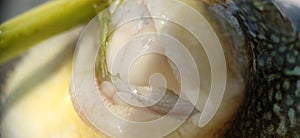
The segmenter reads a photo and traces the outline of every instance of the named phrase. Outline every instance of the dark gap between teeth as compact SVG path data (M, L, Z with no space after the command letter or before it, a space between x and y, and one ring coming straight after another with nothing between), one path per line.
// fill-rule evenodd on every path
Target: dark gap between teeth
M189 116L195 113L199 113L200 111L196 109L192 103L191 102L181 98L170 89L166 88L153 87L145 86L136 86L133 88L128 86L130 85L126 83L117 77L112 77L112 79L114 83L112 84L114 88L116 93L121 92L125 92L131 95L142 104L143 104L147 107L135 107L138 108L146 108L154 112L155 113L162 115L167 115L167 114L172 116L179 117ZM171 113L170 111L174 108L175 104L179 110L173 110ZM150 103L156 103L152 105L151 106L147 106ZM114 101L111 98L107 97L107 99ZM152 101L159 98L161 99L157 101ZM161 95L165 90L165 93L162 97ZM190 111L191 107L193 108L193 111ZM133 92L133 89L137 90L135 91L137 92ZM128 106L132 106L133 105L127 104ZM98 82L99 84L102 82Z
M164 95L161 98L161 99L151 106L148 106L149 109L159 114L164 115L168 114L176 116L184 116L190 113L191 112L187 110L191 109L188 107L193 107L193 110L191 114L199 112L195 107L194 109L194 105L188 101L181 98L171 90L169 89L164 89L166 90ZM153 99L155 99L159 98L162 88L152 88L151 93L150 95L146 95L146 96L141 93L133 93L134 96L142 103L146 105L150 105L148 104L151 103ZM146 87L137 87L138 91L149 90L144 88ZM173 109L175 105L181 110L174 110L170 113L172 114L168 113ZM177 106L176 104L177 102Z

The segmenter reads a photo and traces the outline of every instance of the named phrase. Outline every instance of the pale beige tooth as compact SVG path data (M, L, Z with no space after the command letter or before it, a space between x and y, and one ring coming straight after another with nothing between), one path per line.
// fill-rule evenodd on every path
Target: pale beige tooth
M137 36L141 39L141 35L152 32L157 32L156 27L152 19L139 19L122 25L114 31L107 49L107 58L108 70L113 73L113 68L124 68L123 64L130 64L126 61L126 57L132 55L131 52L137 49L141 49L140 53L141 52L153 51L157 51L164 54L164 47L159 44L157 37L153 37L154 40L148 43L138 42L136 44L125 47L124 45L127 41L132 39ZM163 75L168 83L167 87L175 91L179 91L179 86L170 67L166 57L159 54L151 53L142 56L135 60L130 67L129 78L130 84L135 85L148 86L150 77L155 73L159 73ZM120 11L116 12L120 14L111 21L117 25L116 21L121 22L128 19L129 17L136 16L140 17L145 15L150 16L148 10L145 5L134 4L130 3L133 5L128 4L130 9L127 13L125 12L121 12L122 10L126 11L126 7L122 7ZM119 74L123 74L127 75L126 68ZM125 48L124 53L120 53L123 55L118 55L123 48ZM125 58L120 61L116 58ZM143 4L144 0L140 3ZM137 12L134 11L137 10Z
M164 22L160 20L155 20L155 24L159 32L167 34L172 37L176 40L183 44L187 51L172 51L173 53L177 53L181 55L186 53L183 52L187 52L192 56L195 63L197 67L198 74L193 75L199 75L200 80L200 84L198 84L200 91L196 91L195 88L190 87L183 92L183 96L181 98L185 99L189 99L190 101L194 101L195 97L198 97L195 105L198 110L202 111L209 94L211 78L211 72L209 63L208 58L204 49L197 39L187 30L186 26L180 26L183 24L175 24L174 22L170 22L166 21ZM187 15L188 11L191 10L183 7L178 6L171 1L155 1L147 0L147 4L149 11L152 15L164 17L168 19L176 18L177 19L182 19L182 17ZM178 69L175 64L170 61L168 61L172 71L179 85L183 84L180 80L182 76L178 76L179 72L183 69ZM193 62L191 61L185 61L188 59L182 59L178 58L176 62L184 65L188 62ZM193 18L189 20L184 20L185 24L191 25L195 22ZM162 8L167 6L176 7L176 10L171 10L164 8ZM193 82L197 82L191 76L187 83ZM188 3L192 5L195 3L189 1L184 0L182 1ZM180 91L175 90L174 92L179 95ZM203 30L204 33L209 30ZM162 15L163 12L166 15ZM211 39L206 41L212 41Z
M115 15L112 20L112 26L116 27L111 38L109 41L109 45L106 50L107 54L106 56L107 60L108 69L111 73L113 64L116 60L114 59L116 58L118 53L127 41L132 39L134 37L139 34L150 32L155 32L155 29L151 20L147 20L147 24L145 24L144 20L139 19L133 20L129 21L131 22L125 22L131 19L130 17L138 17L142 16L141 13L143 13L150 16L146 9L142 6L138 4L134 3L131 3L131 1L128 1L118 9L114 15Z
M158 54L148 54L141 57L134 62L131 67L130 74L128 75L132 76L130 80L132 84L138 85L141 86L145 86L149 85L149 82L152 74L158 73L164 76L164 80L165 79L167 84L167 88L178 91L178 83L171 69L165 56ZM158 86L152 86L155 87L160 87Z

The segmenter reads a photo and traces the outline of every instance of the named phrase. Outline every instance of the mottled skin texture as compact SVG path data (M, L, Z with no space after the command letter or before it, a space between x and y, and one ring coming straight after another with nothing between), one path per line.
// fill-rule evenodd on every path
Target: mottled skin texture
M240 8L235 15L238 19L244 31L249 47L251 65L249 68L250 71L248 80L249 80L245 103L233 124L232 128L227 132L226 136L231 137L300 137L300 53L300 46L299 33L293 30L290 20L285 19L270 0L236 0L235 4Z

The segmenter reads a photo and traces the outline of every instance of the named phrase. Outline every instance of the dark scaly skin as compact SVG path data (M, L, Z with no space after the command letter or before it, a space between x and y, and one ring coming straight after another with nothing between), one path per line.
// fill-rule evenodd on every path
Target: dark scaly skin
M246 101L244 105L234 121L232 128L226 133L226 137L300 137L300 53L300 46L299 33L292 28L291 22L283 17L277 8L270 0L236 0L235 3L239 9L236 14L237 17L244 31L248 44L251 48L250 53L251 66L250 69L248 89L246 96Z

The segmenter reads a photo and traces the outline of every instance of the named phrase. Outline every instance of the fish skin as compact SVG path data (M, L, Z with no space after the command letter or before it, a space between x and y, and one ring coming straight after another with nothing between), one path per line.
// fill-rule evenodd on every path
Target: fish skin
M243 106L234 120L231 127L225 134L226 137L300 137L300 55L300 41L299 32L293 28L293 22L284 17L271 0L235 0L234 2L239 8L235 15L243 29L249 47L250 63L248 78L249 82L247 87L246 100Z

